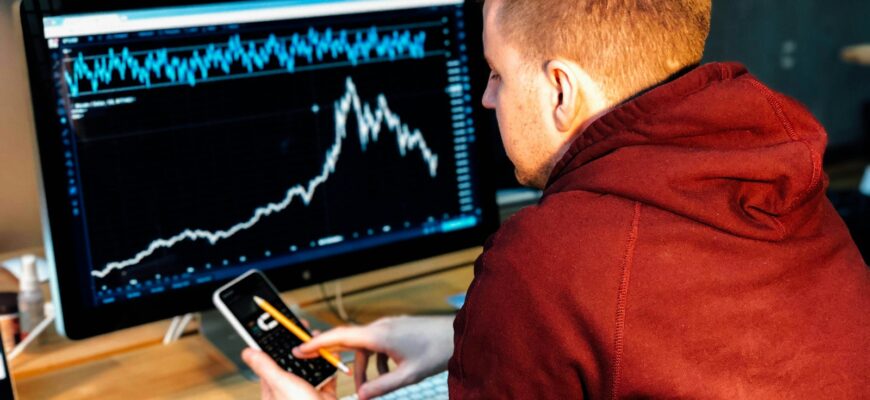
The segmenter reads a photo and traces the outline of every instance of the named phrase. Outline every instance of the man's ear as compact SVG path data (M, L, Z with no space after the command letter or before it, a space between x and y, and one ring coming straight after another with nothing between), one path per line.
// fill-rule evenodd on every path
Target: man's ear
M593 116L606 109L607 103L605 96L597 83L593 81L586 71L578 65L564 60L553 60L546 63L546 72L549 82L554 89L552 102L553 106L553 116L556 128L560 131L567 134L573 134Z

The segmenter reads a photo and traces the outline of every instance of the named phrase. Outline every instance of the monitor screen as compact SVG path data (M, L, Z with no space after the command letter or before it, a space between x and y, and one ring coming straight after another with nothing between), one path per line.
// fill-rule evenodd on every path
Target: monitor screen
M463 0L272 0L204 4L42 16L42 39L50 60L52 121L41 123L39 133L51 241L64 240L64 257L54 254L62 303L73 312L134 309L156 299L168 304L183 294L198 293L250 269L304 271L291 287L379 267L378 250L400 246L422 249L445 235L454 247L479 245L492 194L482 188L476 150L480 129L475 121L469 54L469 36ZM346 262L361 253L368 264L355 269ZM180 313L168 310L149 314L156 319Z

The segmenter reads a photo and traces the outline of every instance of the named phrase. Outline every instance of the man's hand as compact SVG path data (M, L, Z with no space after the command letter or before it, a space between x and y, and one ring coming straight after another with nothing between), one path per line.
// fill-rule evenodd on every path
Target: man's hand
M334 378L319 391L310 385L307 381L284 370L275 363L266 353L248 348L243 351L242 358L260 378L261 390L261 398L265 400L311 400L336 399L335 391L336 387Z
M354 376L359 400L367 400L420 381L446 369L448 361L453 352L453 317L395 317L382 319L364 327L339 327L314 338L311 342L301 345L292 351L297 358L312 358L320 355L316 352L321 348L356 349ZM377 365L380 377L368 382L366 371L369 359L373 354L377 354ZM395 371L389 372L388 362L390 358L398 365Z

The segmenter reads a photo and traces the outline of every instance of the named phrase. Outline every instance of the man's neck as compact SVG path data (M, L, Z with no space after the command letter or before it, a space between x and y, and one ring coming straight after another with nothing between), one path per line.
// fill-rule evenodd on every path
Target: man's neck
M698 67L701 64L696 63L687 66L673 73L664 79L654 84L639 91L620 102L610 109L616 108L625 104L661 86L671 82L679 78Z

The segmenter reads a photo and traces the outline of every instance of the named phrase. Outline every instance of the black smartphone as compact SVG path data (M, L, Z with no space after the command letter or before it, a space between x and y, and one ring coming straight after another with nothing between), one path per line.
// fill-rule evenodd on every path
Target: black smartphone
M306 329L281 299L277 291L261 271L251 270L217 290L213 296L213 302L247 344L249 346L267 353L276 363L286 370L304 379L318 388L329 381L335 374L337 369L323 358L319 358L304 360L295 358L290 350L303 342L254 303L254 295L264 299L302 329Z

